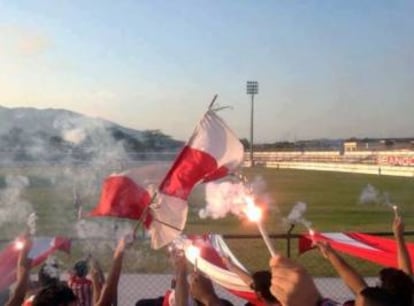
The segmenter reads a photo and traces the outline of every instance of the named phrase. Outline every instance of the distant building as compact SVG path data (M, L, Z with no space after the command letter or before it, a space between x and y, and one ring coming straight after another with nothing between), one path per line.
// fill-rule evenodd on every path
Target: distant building
M398 138L376 139L367 139L369 138L361 139L357 139L353 138L345 141L344 140L343 147L344 152L365 151L397 151L395 150L402 151L407 150L411 151L414 150L414 138Z

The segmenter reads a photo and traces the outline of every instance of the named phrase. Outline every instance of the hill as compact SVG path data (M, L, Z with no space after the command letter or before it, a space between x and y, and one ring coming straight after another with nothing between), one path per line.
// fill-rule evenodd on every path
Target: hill
M98 118L94 118L70 111L61 109L7 108L0 106L0 152L2 162L37 161L53 161L57 162L66 160L83 161L105 156L117 159L132 158L138 153L152 152L175 151L182 146L182 142L173 139L158 130L148 130L140 131L125 127L109 121Z

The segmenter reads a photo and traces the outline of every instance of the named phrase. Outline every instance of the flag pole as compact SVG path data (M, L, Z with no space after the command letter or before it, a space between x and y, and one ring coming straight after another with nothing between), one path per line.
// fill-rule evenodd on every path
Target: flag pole
M157 191L156 193L155 191L148 206L146 206L137 222L133 230L133 235L134 239L136 238L136 234L140 226L143 222L148 214L149 206L154 202L157 195Z
M213 106L218 96L219 95L215 94L212 100L209 105L208 109L211 109Z

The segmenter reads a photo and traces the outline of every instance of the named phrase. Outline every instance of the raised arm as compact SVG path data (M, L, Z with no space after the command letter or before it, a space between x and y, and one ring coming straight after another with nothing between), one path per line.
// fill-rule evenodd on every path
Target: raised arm
M411 259L405 242L404 233L404 224L401 217L395 217L393 223L393 231L397 246L397 255L398 267L407 274L411 276L413 273Z
M25 296L27 289L30 274L31 264L31 259L27 257L31 248L31 241L29 237L25 237L23 241L24 245L21 251L20 250L17 266L17 280L16 287L13 293L10 297L8 303L7 301L6 306L20 306L24 301Z
M91 268L90 275L92 281L93 295L93 304L97 303L99 299L101 294L102 288L105 282L105 277L99 262L94 257L90 258L90 264Z
M359 294L363 289L367 287L367 285L365 281L359 273L351 266L326 242L319 242L315 244L317 245L321 253L331 264L342 279L345 284L352 290L355 295Z
M124 251L126 246L126 241L127 237L125 237L120 240L114 253L112 265L109 275L105 284L102 289L98 302L95 303L95 306L108 306L112 305L117 295L117 289L122 267Z
M175 271L175 280L176 280L174 293L175 295L175 306L187 306L189 297L189 285L187 279L187 264L186 259L183 252L179 250L174 250L172 254L172 258Z
M273 296L277 298L281 305L286 306L318 306L321 301L321 296L312 278L305 268L293 261L277 254L275 257L271 258L269 265L271 269L272 277L270 290Z

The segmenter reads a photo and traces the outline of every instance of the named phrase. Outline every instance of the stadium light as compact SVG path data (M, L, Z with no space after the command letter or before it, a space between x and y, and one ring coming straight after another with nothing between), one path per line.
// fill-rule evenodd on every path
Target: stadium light
M253 134L254 114L254 95L258 94L258 82L256 81L247 81L246 86L246 90L248 95L251 95L251 105L250 132L250 159L251 167L255 166L254 165L253 152Z

